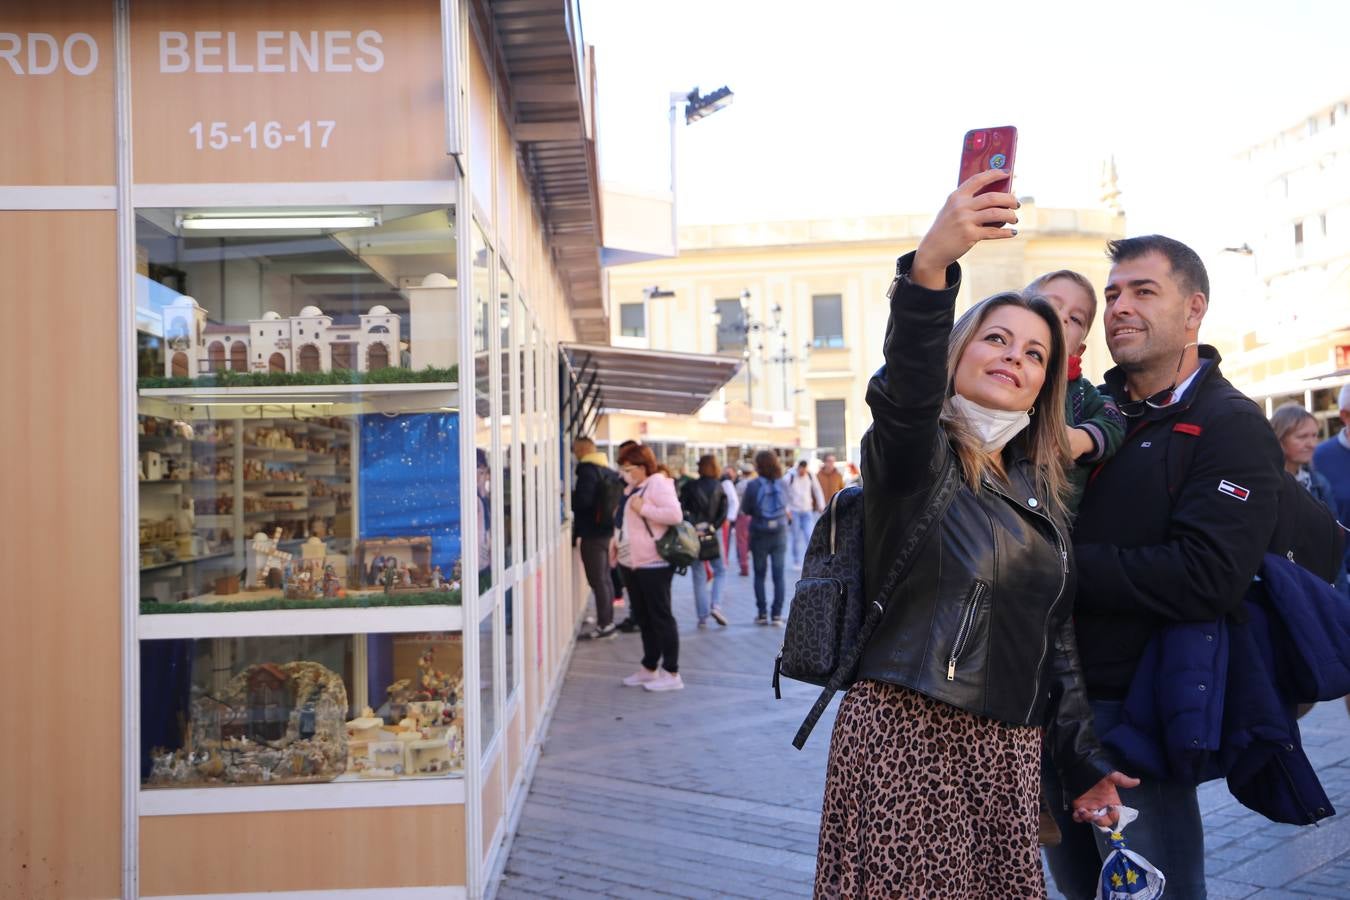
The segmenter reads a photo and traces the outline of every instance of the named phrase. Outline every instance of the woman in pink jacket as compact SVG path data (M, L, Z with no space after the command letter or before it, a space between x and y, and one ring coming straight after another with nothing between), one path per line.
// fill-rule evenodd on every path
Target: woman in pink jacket
M656 542L670 526L682 520L683 514L672 479L661 471L650 448L633 444L620 452L618 460L621 474L629 486L616 519L616 532L612 550L629 593L632 615L639 624L644 651L640 670L622 680L626 686L640 686L649 691L681 690L684 686L678 671L678 632L671 605L672 566L657 553Z

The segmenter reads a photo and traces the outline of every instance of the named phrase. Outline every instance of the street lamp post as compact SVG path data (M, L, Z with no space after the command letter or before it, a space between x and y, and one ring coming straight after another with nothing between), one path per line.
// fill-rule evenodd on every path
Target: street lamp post
M780 331L785 339L787 333L780 328L782 307L775 303L770 310L773 321L769 323L751 318L748 303L751 295L749 289L744 289L740 296L740 316L738 321L728 323L723 321L721 312L714 306L713 319L719 331L731 331L741 333L744 345L742 356L744 361L746 374L747 408L753 408L753 379L751 369L753 356L750 335ZM761 342L755 349L762 353L764 346Z
M804 362L809 355L810 342L804 343L801 357L788 352L788 332L786 328L779 327L782 311L779 305L775 304L771 311L780 342L779 352L768 359L768 362L778 364L781 368L781 381L784 411L789 411L789 399L788 366L800 362Z

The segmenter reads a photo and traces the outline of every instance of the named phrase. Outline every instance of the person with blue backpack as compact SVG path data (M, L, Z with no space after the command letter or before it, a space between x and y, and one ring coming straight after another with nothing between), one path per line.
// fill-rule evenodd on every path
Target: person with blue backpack
M758 477L749 483L739 513L749 517L750 546L754 569L754 586L757 608L756 624L781 626L785 592L785 569L788 546L788 530L791 518L781 462L773 450L762 450L755 455L755 466ZM771 609L766 598L765 578L771 568L773 579L773 598Z

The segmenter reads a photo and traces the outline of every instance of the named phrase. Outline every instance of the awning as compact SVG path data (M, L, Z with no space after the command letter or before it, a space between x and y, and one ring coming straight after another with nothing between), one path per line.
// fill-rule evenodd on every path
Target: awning
M678 415L693 415L722 387L740 371L742 363L738 357L623 348L603 345L563 344L563 350L572 369L587 409L581 414L588 419L592 411L623 410L657 412Z

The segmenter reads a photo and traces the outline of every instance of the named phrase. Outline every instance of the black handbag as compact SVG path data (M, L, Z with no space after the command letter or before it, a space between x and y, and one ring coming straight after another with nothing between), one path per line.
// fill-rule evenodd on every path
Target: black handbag
M789 613L784 641L774 664L773 682L776 697L781 699L780 675L824 687L792 741L800 750L836 692L853 684L862 654L881 619L889 599L908 574L928 535L946 512L961 483L955 463L949 450L921 512L908 523L902 540L898 543L890 570L881 586L866 588L872 599L864 597L863 570L863 489L855 486L837 492L813 529Z
M702 524L695 527L699 542L698 561L710 561L721 557L721 544L717 530L710 525Z

